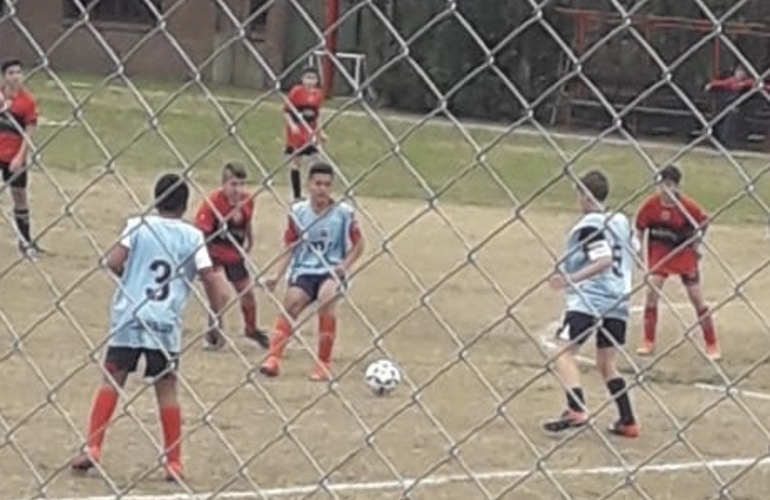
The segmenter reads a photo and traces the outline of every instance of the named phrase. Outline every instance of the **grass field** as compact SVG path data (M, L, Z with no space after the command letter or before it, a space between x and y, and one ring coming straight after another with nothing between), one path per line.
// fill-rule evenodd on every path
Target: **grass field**
M588 149L584 140L560 137L550 142L527 133L502 135L488 127L458 127L432 122L417 126L402 117L374 120L357 107L335 102L344 112L328 113L329 153L351 185L369 243L368 255L342 308L335 386L317 386L304 381L312 362L305 349L292 349L282 377L266 382L253 374L263 354L240 337L237 312L228 317L232 343L224 353L203 353L198 342L205 323L200 305L191 306L183 365L188 492L224 492L224 498L266 498L404 498L402 479L427 478L411 490L409 498L448 499L498 497L515 499L610 498L700 499L716 495L726 483L733 498L766 498L767 469L752 463L768 453L768 401L698 390L696 384L722 385L731 380L754 392L770 392L767 363L770 336L761 312L767 302L766 212L748 194L767 201L766 158L744 156L728 159L700 149L681 155L687 190L717 216L704 263L706 295L717 308L725 360L717 367L700 355L698 330L687 339L681 334L693 325L693 315L675 283L666 288L671 306L661 315L661 357L652 361L625 356L626 371L642 373L634 396L645 435L638 441L624 443L605 436L600 429L615 417L595 376L586 377L590 405L597 410L596 425L563 443L540 435L537 424L561 409L559 390L537 338L560 315L560 298L542 286L574 217L574 195L564 172L567 164L577 173L596 166L612 175L615 203L634 210L652 177L649 159L662 163L677 155L667 147L596 144ZM126 215L139 211L133 197L145 202L157 173L191 164L200 192L213 188L225 159L253 160L255 182L267 187L258 197L257 243L253 266L266 272L278 253L288 191L282 160L280 103L274 96L250 105L244 92L216 88L226 120L201 93L143 81L141 102L127 87L101 87L91 78L66 77L68 96L51 81L32 80L46 122L37 136L43 168L33 176L34 221L52 255L35 264L17 259L10 226L0 227L4 265L0 272L0 299L4 328L0 326L0 423L6 430L0 458L5 475L0 498L28 497L43 491L51 498L91 498L119 491L165 499L185 489L160 483L153 438L157 433L152 399L139 379L128 385L129 400L108 436L103 477L73 478L65 466L81 444L114 284L96 265L102 251L113 242ZM360 376L367 362L387 354L402 365L408 380L391 398L375 399L368 394ZM262 321L267 325L275 312L275 299L260 293ZM307 349L314 349L314 323L308 322L300 338ZM638 342L639 315L632 321L631 346ZM630 481L626 471L641 466ZM316 488L322 478L330 489Z

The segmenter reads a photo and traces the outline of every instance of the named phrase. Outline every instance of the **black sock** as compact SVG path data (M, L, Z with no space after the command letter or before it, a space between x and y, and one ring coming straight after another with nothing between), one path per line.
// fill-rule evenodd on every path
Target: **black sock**
M30 218L29 209L14 209L14 215L15 223L20 234L25 243L31 243L30 226Z
M626 384L623 378L618 377L607 382L607 387L610 393L615 400L618 408L621 423L625 425L630 425L635 423L635 420L631 406L631 402L626 388Z
M299 170L292 168L290 172L293 195L294 199L296 200L300 199L301 195L301 175Z
M567 402L569 409L578 412L585 412L585 403L584 394L582 388L573 388L566 392L567 398Z

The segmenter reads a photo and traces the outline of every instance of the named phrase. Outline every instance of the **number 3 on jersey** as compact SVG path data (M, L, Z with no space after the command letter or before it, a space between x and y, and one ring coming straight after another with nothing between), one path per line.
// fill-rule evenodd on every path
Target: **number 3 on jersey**
M623 277L622 266L623 250L622 246L618 245L614 245L612 248L612 271L614 275L621 278Z
M149 267L155 276L154 282L156 287L148 287L146 291L147 299L155 301L164 301L169 297L170 291L170 279L172 268L172 266L166 261L159 259L151 262Z

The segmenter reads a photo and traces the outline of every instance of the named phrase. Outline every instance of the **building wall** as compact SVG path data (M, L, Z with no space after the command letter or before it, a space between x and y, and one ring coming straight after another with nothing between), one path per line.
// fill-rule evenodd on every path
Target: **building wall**
M243 44L250 44L263 58L266 66L273 71L281 71L285 32L280 25L282 0L274 6L268 16L268 24L261 39L244 41L229 45L219 54L234 61L223 71L214 71L214 63L222 57L212 57L218 43L235 38L231 22L220 12L216 2L208 0L186 0L177 4L176 0L163 0L163 8L174 6L168 17L165 33L155 27L119 22L94 21L87 26L63 18L63 0L36 0L19 2L14 21L0 23L0 57L20 56L30 65L42 63L46 55L53 69L65 71L81 71L105 75L116 71L122 61L126 73L130 76L170 79L184 79L193 76L198 67L204 78L210 79L215 73L219 82L257 86L269 83L261 66L249 55ZM248 13L249 0L227 0L235 15L245 17ZM15 20L24 27L19 29Z

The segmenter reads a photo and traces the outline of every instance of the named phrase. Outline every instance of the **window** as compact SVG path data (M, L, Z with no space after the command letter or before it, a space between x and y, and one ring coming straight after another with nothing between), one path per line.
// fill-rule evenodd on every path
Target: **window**
M254 34L260 34L265 31L267 24L267 17L271 0L250 0L249 16L247 20L248 26L248 31Z
M81 8L88 11L92 20L101 21L142 24L152 24L156 23L156 17L150 6L151 3L160 14L161 10L161 0L64 0L64 19L77 19L81 17Z

